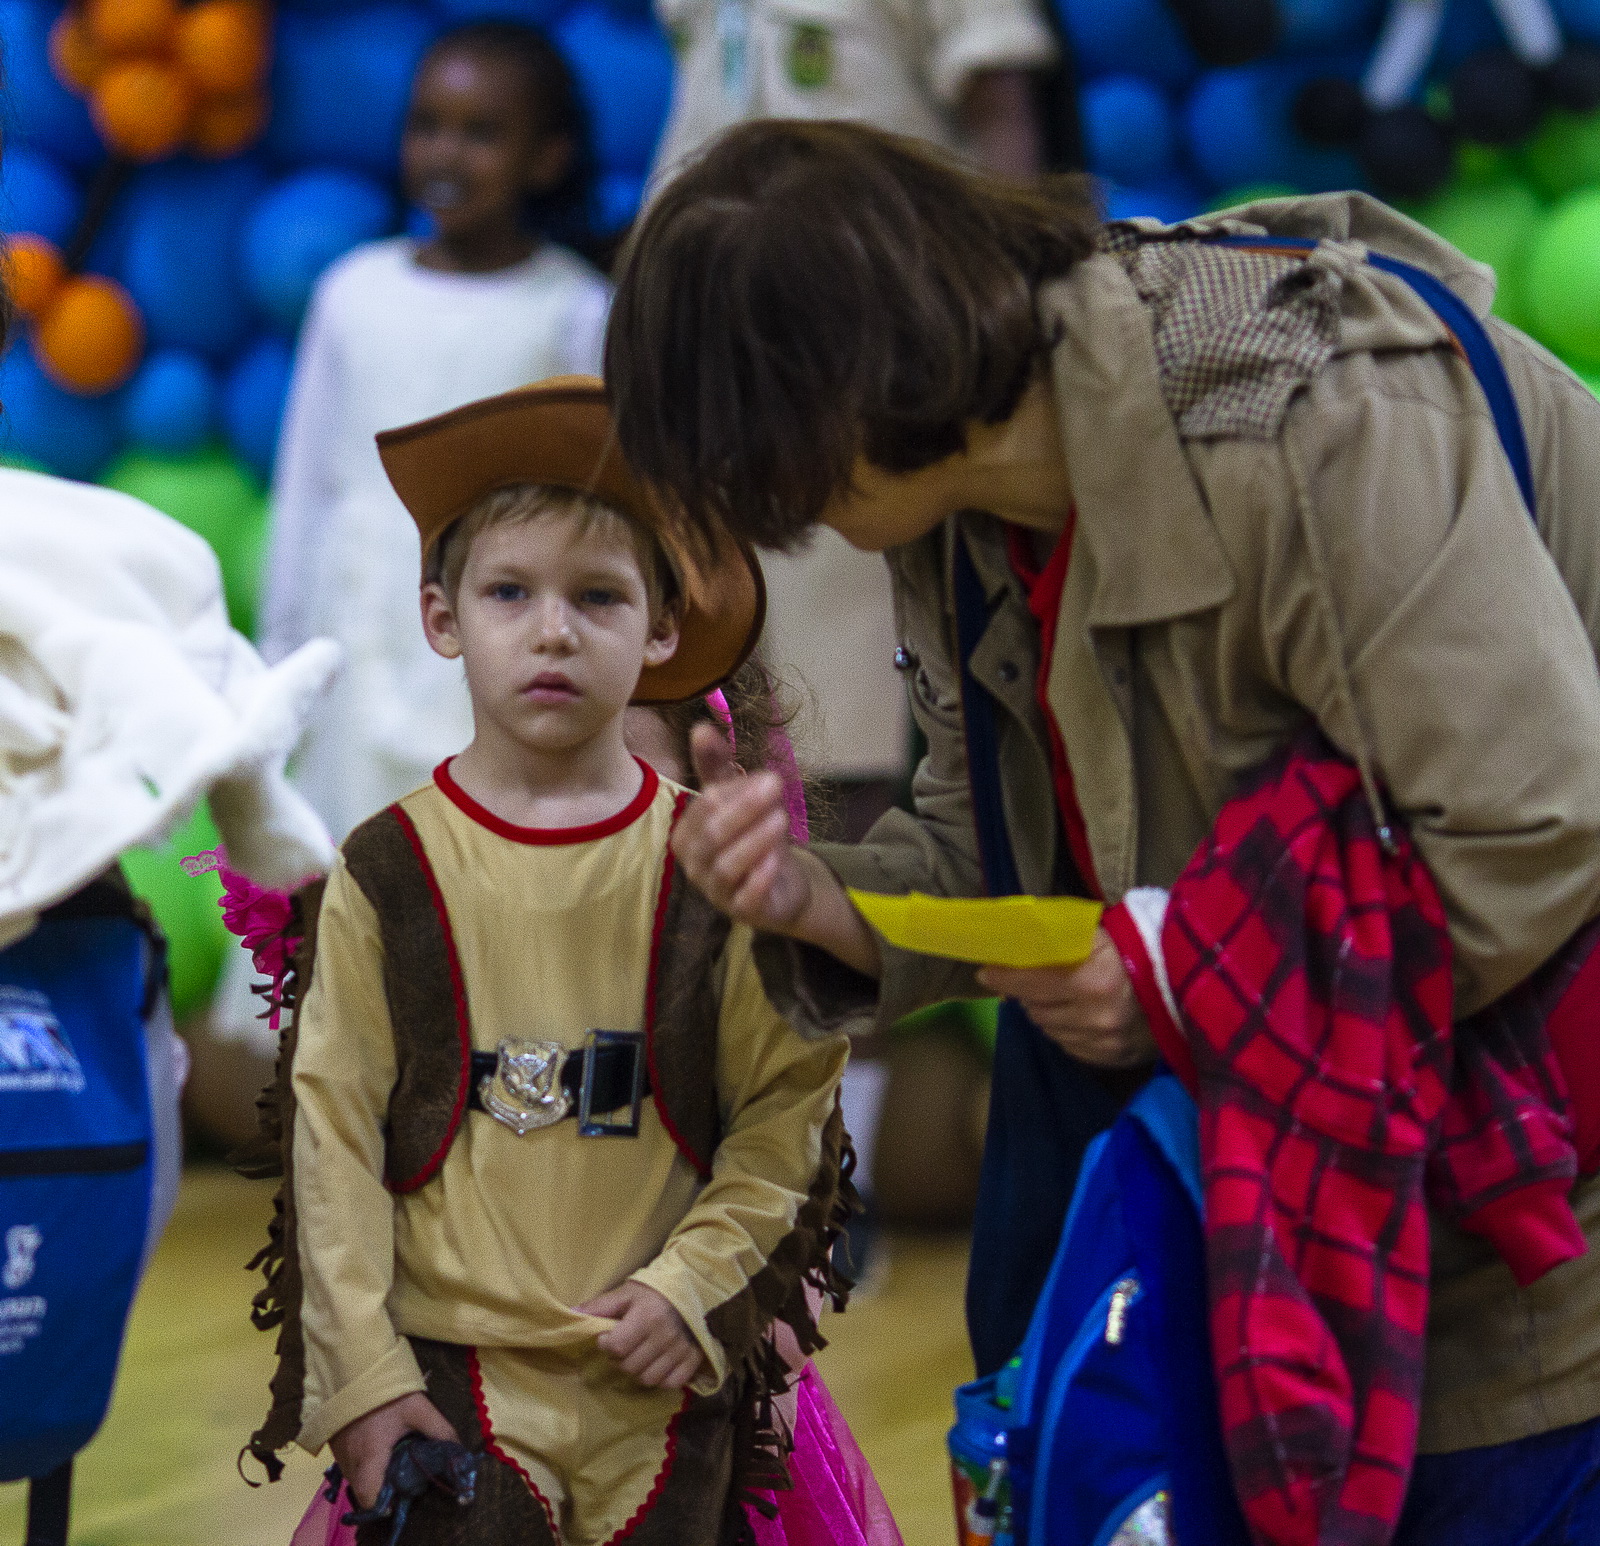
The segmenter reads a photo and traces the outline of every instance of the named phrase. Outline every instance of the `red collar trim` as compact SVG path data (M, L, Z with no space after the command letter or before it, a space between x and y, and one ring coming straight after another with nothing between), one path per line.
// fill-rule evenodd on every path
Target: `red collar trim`
M655 770L641 759L635 758L643 775L640 789L627 805L612 816L599 822L569 827L531 827L515 825L497 816L464 791L448 772L451 759L447 759L434 770L433 778L440 791L469 818L501 837L524 844L547 846L585 843L614 835L638 820L652 804L659 790L660 780Z

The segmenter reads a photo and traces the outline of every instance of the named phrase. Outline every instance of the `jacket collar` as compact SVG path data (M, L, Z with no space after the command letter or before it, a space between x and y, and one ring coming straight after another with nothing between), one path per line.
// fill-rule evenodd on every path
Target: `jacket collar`
M1050 359L1078 519L1077 540L1093 555L1095 579L1086 621L1089 627L1129 627L1207 610L1227 600L1234 588L1233 574L1203 501L1162 393L1148 314L1121 265L1108 254L1096 254L1041 290L1039 303L1044 324L1060 336Z

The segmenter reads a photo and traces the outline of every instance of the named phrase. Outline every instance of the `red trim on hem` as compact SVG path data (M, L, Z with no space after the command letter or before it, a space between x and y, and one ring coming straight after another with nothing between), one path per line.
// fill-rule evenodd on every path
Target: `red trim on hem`
M445 901L414 822L398 803L390 807L422 871L444 938L449 968L451 989L456 1015L461 1067L457 1091L446 1135L438 1149L413 1177L387 1184L396 1195L407 1194L420 1188L436 1174L453 1142L465 1113L470 1092L472 1053L469 1011L461 966Z
M561 1537L558 1521L552 1506L525 1468L498 1443L494 1436L485 1398L478 1352L475 1347L468 1347L467 1352L473 1397L483 1436L485 1450L517 1473L543 1509L547 1519L552 1537L559 1542Z
M1173 1019L1143 936L1125 904L1120 902L1104 912L1101 923L1117 949L1140 1007L1143 1011L1162 1056L1192 1095L1198 1091L1198 1080L1193 1055L1181 1028Z
M1559 1179L1551 1179L1502 1195L1460 1220L1461 1227L1489 1241L1510 1269L1519 1287L1526 1288L1557 1266L1587 1254L1588 1243L1571 1209L1569 1184Z
M602 821L570 827L530 827L513 824L496 815L464 791L449 772L449 765L453 758L447 759L434 770L433 781L452 803L473 821L500 836L518 843L540 846L568 845L593 841L614 835L638 820L651 805L659 789L660 777L649 764L635 757L643 775L640 789L620 811Z
M630 1519L606 1542L604 1546L618 1546L632 1535L657 1503L665 1489L676 1461L678 1438L678 1427L692 1400L691 1394L686 1388L682 1404L669 1421L665 1435L665 1452L662 1465L652 1484L650 1492Z
M675 873L675 858L669 841L664 857L662 874L652 926L645 1008L646 1053L651 1083L651 1098L663 1126L679 1151L689 1162L702 1180L709 1179L712 1165L700 1157L677 1126L666 1106L656 1055L656 1026L658 999L659 966L671 889ZM683 790L675 798L670 830L674 831L690 797L689 791Z

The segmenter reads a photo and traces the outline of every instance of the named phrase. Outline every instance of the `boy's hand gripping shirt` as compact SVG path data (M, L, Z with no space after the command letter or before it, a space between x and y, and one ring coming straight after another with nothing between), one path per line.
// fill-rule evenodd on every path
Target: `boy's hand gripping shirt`
M294 1188L302 1272L306 1373L301 1445L313 1451L352 1419L424 1385L408 1336L478 1348L495 1438L546 1484L565 1486L586 1430L610 1432L605 1466L586 1461L583 1494L604 1511L572 1537L604 1539L642 1504L664 1463L665 1431L682 1395L637 1388L594 1345L609 1323L572 1308L631 1278L661 1292L683 1317L708 1362L694 1390L705 1395L723 1383L731 1361L707 1320L746 1291L807 1202L846 1053L842 1042L804 1043L769 1007L750 958L748 934L735 929L723 954L715 1071L722 1136L703 1179L647 1097L637 1138L584 1138L571 1118L521 1135L481 1110L467 1112L431 1180L398 1195L385 1184L386 1121L398 1067L378 915L342 860L330 879L318 922L315 970L300 1013L295 1061ZM608 824L565 830L520 829L498 821L443 778L400 801L430 864L455 943L474 1050L493 1052L503 1038L551 1041L577 1049L590 1029L642 1030L654 932L678 790L647 773L638 800Z

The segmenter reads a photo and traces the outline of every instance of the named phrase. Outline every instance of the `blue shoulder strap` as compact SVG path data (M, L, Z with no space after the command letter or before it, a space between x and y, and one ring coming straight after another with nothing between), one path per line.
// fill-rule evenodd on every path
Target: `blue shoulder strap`
M1537 520L1536 491L1524 429L1505 368L1484 326L1468 305L1436 276L1423 269L1379 252L1368 252L1368 263L1403 280L1432 308L1452 334L1485 394L1498 434L1530 516ZM1310 252L1316 244L1304 238L1265 236L1223 236L1214 239L1218 245L1243 248Z

